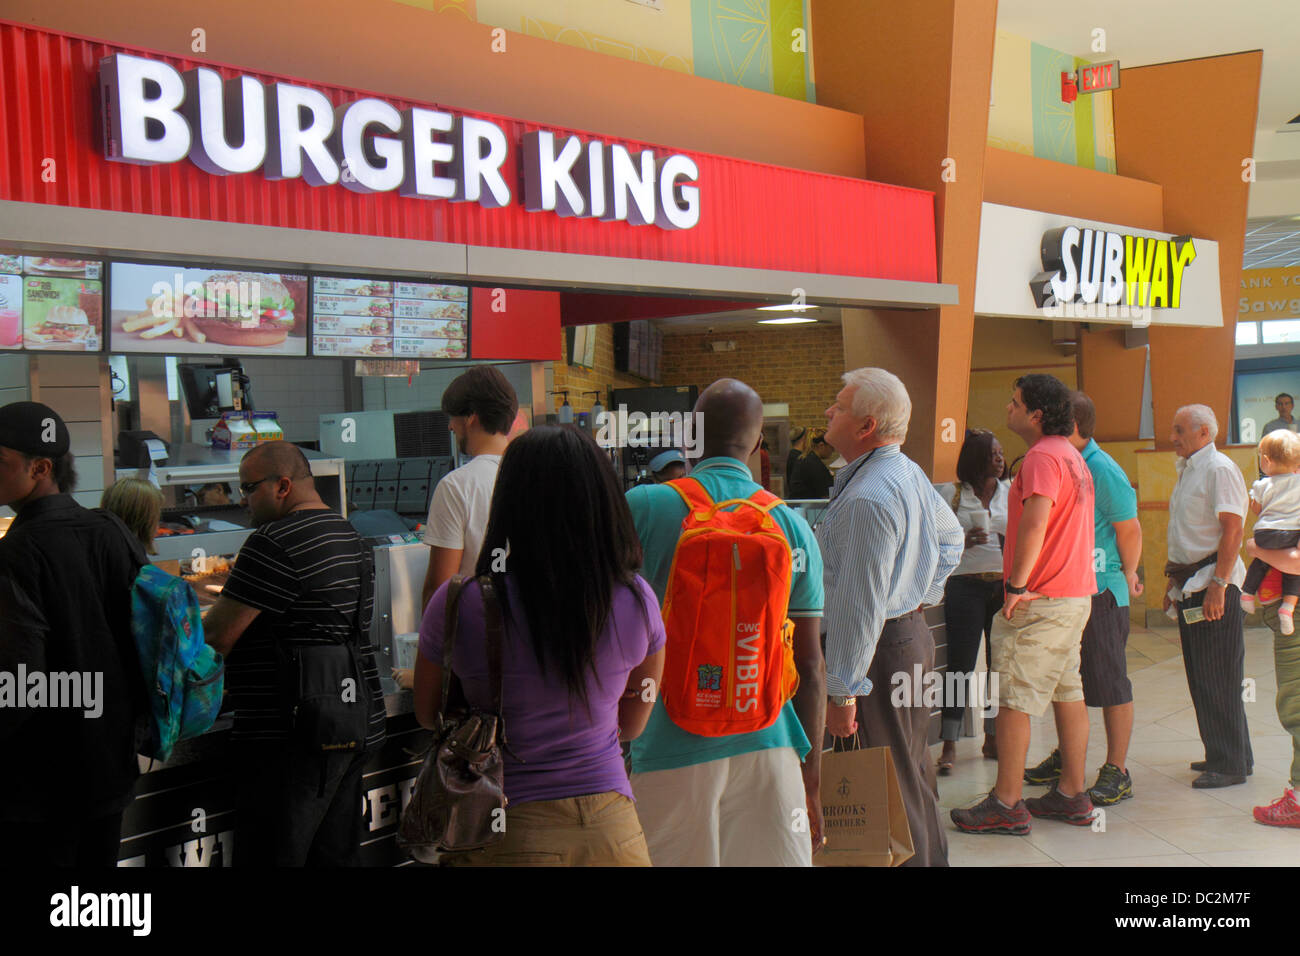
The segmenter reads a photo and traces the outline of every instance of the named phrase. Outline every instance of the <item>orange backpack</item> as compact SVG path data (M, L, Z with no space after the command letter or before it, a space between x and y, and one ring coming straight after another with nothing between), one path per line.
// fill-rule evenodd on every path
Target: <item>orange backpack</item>
M792 570L792 551L783 531L770 512L781 500L761 489L747 499L732 499L715 504L698 480L685 478L667 482L684 500L688 508L669 573L663 608L667 639L661 694L668 716L683 730L702 736L715 737L758 731L773 724L799 684L793 657L793 624L787 616Z

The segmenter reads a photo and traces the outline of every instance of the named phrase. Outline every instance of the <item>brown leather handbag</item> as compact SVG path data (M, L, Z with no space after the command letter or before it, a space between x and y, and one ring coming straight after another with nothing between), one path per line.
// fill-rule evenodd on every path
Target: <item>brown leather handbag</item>
M458 629L458 609L465 579L458 575L449 582L442 667L442 700L431 747L425 755L410 802L403 813L397 841L417 862L433 864L444 854L484 849L504 838L506 797L504 792L502 748L506 740L501 714L502 663L502 621L500 608L490 576L478 578L485 608L487 658L493 697L491 710L476 710L468 704L458 678L452 674L452 656Z

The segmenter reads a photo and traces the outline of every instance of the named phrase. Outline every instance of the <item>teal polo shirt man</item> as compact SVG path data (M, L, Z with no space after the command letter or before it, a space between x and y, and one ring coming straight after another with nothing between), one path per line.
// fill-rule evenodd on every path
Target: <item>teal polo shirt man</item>
M1130 606L1129 582L1120 553L1116 525L1138 520L1136 493L1122 467L1090 437L1080 452L1092 475L1096 491L1095 504L1095 571L1100 592L1109 591L1118 607L1126 609ZM1140 559L1140 536L1138 555Z
M1141 560L1142 540L1135 491L1121 466L1095 441L1096 410L1091 400L1081 392L1074 392L1075 433L1069 438L1087 465L1094 483L1094 566L1098 587L1081 643L1080 673L1086 705L1102 708L1107 740L1107 759L1089 793L1094 805L1112 805L1133 795L1132 782L1125 766L1134 721L1132 686L1127 674L1126 645L1129 632L1129 597L1141 595L1144 587L1137 580L1137 567ZM1052 782L1052 757L1026 773L1026 780L1035 783Z
M811 855L808 828L798 826L798 812L806 808L800 766L811 745L791 701L787 701L776 721L763 731L722 737L703 737L678 728L658 700L644 732L631 743L632 785L654 865L809 865ZM678 492L665 484L631 488L626 496L644 553L642 573L662 604L672 561L687 508ZM793 569L788 614L793 619L821 617L823 605L822 561L817 542L805 519L782 504L771 512L792 547ZM730 457L710 457L697 462L688 478L698 480L714 501L748 497L760 489L744 462Z

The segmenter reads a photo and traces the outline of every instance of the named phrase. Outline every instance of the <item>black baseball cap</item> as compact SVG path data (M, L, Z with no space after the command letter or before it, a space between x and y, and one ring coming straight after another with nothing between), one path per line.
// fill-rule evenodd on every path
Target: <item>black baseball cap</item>
M57 412L48 406L37 402L23 401L0 406L0 445L29 456L57 458L67 454L70 448L70 436L67 426Z

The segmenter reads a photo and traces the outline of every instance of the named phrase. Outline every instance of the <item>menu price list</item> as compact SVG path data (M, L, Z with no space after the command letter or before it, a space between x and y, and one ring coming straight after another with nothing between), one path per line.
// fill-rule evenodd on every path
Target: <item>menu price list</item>
M368 358L465 358L468 354L468 289L464 287L323 276L314 280L313 313L315 355Z

